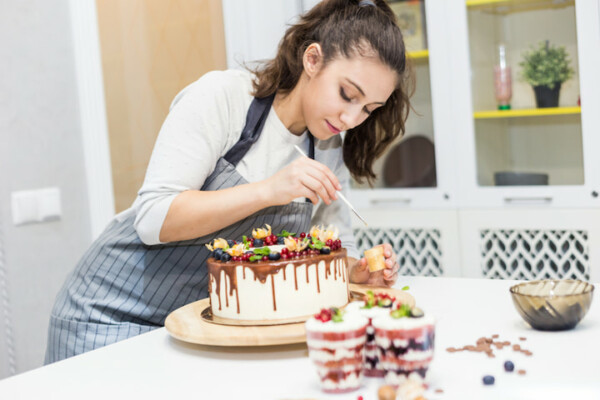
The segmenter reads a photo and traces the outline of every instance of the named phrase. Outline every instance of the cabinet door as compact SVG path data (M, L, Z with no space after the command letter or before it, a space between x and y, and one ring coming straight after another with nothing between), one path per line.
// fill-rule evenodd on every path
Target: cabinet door
M357 246L361 253L374 246L383 243L389 243L397 254L400 267L399 275L446 276L461 276L458 226L457 219L457 211L453 209L439 210L403 210L396 208L381 208L364 210L363 215L369 222L370 226L366 227L358 221L354 221L354 234Z
M521 208L509 210L462 210L458 212L463 272L463 276L468 277L500 279L578 279L596 281L600 276L599 264L600 260L600 209L575 209L545 210L538 208L525 209Z
M415 93L411 99L412 109L406 123L406 131L404 137L396 141L380 159L375 163L374 170L377 176L372 188L365 182L353 182L350 197L357 208L368 210L382 207L399 209L432 208L450 208L454 202L454 143L449 122L452 118L450 110L451 94L448 83L451 78L447 63L449 56L447 30L451 21L447 20L445 13L445 4L429 1L404 2L390 0L389 4L395 12L404 35L407 52L413 68L416 81Z
M451 2L448 15L454 22L456 28L452 63L454 92L455 129L459 137L460 205L477 207L535 205L546 207L599 207L598 162L593 150L598 144L599 109L600 99L598 91L589 89L598 86L598 78L595 73L600 67L598 3L583 0L559 2L542 0L527 2L508 0L468 0L464 2ZM525 53L547 42L549 47L564 47L574 70L573 76L561 85L558 106L542 107L537 105L532 84L523 78ZM507 57L506 64L511 73L512 82L504 86L497 56L500 43L505 47ZM507 87L511 89L510 110L501 98Z

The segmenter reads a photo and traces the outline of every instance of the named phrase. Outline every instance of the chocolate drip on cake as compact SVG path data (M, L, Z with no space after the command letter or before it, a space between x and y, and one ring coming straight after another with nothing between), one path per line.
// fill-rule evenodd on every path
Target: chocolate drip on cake
M215 293L218 298L218 309L222 310L221 293L221 274L224 274L225 285L226 307L229 307L228 297L232 296L235 290L237 313L240 314L240 307L238 285L236 271L236 267L242 267L242 279L246 279L245 268L251 269L254 274L254 280L258 280L265 285L267 279L271 276L271 282L273 298L273 310L277 310L275 295L275 288L274 275L278 273L283 268L283 279L287 280L285 268L291 265L294 267L294 278L295 290L298 290L298 284L297 269L305 264L306 272L306 284L310 283L309 267L314 264L316 278L317 292L320 293L321 289L318 264L323 261L325 265L325 280L332 276L337 281L338 272L345 283L347 274L346 273L343 260L346 256L346 249L340 249L328 255L308 255L301 257L292 259L276 261L243 262L235 261L218 261L213 258L209 258L207 262L209 274L213 279L209 279L209 293ZM331 273L331 263L334 263L334 274Z
M315 266L315 271L317 287L317 292L320 293L320 286L318 270L318 263L314 263L313 265ZM308 271L309 266L307 263L306 269L307 268ZM327 263L324 264L327 266Z

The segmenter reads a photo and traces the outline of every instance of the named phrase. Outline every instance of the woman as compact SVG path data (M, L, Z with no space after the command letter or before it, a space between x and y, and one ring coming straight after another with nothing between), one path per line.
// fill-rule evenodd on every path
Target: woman
M145 181L132 207L117 216L86 253L59 293L51 315L46 362L53 362L160 327L169 313L185 304L207 296L207 271L204 265L209 254L204 244L217 237L238 238L265 224L271 225L274 231L306 231L314 224L333 224L340 228L340 237L349 254L350 278L352 282L391 285L397 278L398 266L390 244L385 244L386 268L383 275L371 276L363 258L359 260L352 236L349 212L342 202L337 201L336 191L348 187L349 172L357 179L374 179L373 162L397 136L402 134L408 110L404 46L394 15L384 1L328 0L317 5L288 30L280 43L277 56L253 74L247 71L222 71L209 73L183 90L175 99L159 135L149 164ZM303 148L310 157L298 157L293 145ZM339 135L346 130L344 141Z

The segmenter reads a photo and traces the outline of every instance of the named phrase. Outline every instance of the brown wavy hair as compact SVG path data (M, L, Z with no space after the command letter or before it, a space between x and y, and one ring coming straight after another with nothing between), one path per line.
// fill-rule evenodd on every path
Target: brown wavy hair
M360 125L346 132L343 145L343 155L344 161L354 179L361 183L365 177L371 185L376 177L372 167L375 160L382 155L395 139L403 135L410 107L409 99L414 90L414 79L406 57L403 38L396 22L396 16L384 0L361 1L357 0L323 0L306 13L300 16L299 22L289 27L279 44L276 57L261 64L254 72L253 95L259 98L266 97L277 92L288 93L296 86L303 71L303 55L308 46L314 43L320 44L323 54L323 67L329 62L340 56L348 58L358 55L362 56L374 53L386 65L397 73L397 83L396 88L383 106L378 108Z

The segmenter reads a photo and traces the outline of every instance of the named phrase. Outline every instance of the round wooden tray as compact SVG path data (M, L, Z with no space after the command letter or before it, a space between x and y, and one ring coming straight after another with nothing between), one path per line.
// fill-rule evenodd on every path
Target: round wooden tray
M198 344L221 346L263 346L301 343L306 341L304 322L282 324L273 320L271 325L249 326L224 324L228 321L212 321L206 311L210 306L209 298L205 298L182 307L169 314L165 322L165 327L171 336L182 341ZM383 291L402 299L403 302L414 306L415 302L413 297L409 293L396 289L372 287L362 285L350 284L351 300L359 298L368 290Z

